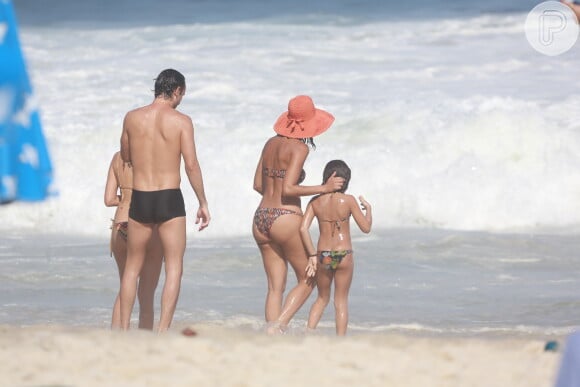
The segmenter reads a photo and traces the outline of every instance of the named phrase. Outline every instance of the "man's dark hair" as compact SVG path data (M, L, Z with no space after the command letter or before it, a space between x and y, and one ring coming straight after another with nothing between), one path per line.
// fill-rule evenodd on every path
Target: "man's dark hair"
M323 176L323 184L325 184L332 174L336 172L335 177L340 177L345 179L344 183L342 187L338 192L342 192L343 193L347 190L351 176L351 170L345 162L341 160L333 160L328 162L324 169Z
M172 94L177 88L181 87L183 92L185 89L185 77L181 73L176 70L172 69L166 69L161 72L155 80L155 85L154 96L157 97L162 95L166 98L171 98Z

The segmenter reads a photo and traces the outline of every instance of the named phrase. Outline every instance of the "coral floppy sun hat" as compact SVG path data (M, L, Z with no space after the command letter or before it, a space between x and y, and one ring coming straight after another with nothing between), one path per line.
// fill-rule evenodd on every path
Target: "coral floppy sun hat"
M334 121L334 116L326 111L316 108L312 100L309 96L302 95L292 98L289 102L288 107L288 111L284 113L279 117L274 125L275 132L280 135L291 138L309 138L314 137L326 131L331 126Z

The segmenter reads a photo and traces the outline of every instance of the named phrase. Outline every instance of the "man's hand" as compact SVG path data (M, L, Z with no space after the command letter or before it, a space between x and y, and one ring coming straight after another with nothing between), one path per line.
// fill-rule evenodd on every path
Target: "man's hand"
M209 223L211 219L208 208L206 207L200 207L197 212L195 224L200 224L198 231L201 231L207 227L208 227Z

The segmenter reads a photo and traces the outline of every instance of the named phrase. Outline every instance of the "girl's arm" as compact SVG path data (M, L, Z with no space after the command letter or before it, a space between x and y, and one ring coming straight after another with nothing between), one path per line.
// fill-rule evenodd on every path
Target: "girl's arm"
M111 162L108 172L105 190L104 195L104 200L105 206L110 207L119 205L120 199L118 195L118 185L114 170L114 165L116 156L114 156Z
M256 191L260 194L263 195L263 173L262 168L263 158L261 155L255 172L253 188Z
M314 245L310 234L309 229L312 223L314 216L314 212L311 203L309 203L303 216L303 219L300 228L300 233L303 244L308 256L309 261L307 266L306 271L308 277L314 277L316 272L317 266L317 251Z
M365 233L369 233L371 229L372 225L372 211L370 203L367 202L362 195L358 197L361 203L362 211L353 195L349 195L349 207L354 219L361 231Z
M308 148L305 144L301 144L292 154L289 165L286 170L286 174L283 183L282 192L283 196L292 197L308 196L332 192L339 190L343 186L344 178L335 177L335 173L329 178L325 184L313 186L303 186L298 184L304 163L309 152Z

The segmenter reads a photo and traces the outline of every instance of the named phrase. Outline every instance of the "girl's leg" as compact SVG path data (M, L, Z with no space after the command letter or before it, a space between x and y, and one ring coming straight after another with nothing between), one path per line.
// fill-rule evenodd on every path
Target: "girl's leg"
M163 261L163 249L156 229L153 234L149 245L147 249L147 253L144 265L139 278L138 299L140 307L139 312L139 329L145 329L152 330L154 325L154 300L156 288L158 284Z
M118 231L115 225L113 225L111 236L111 248L113 256L117 265L119 277L119 288L121 281L124 272L127 255L127 246L125 240L119 236ZM111 329L121 329L120 304L120 297L118 292L115 300L112 314Z
M310 310L307 327L314 330L317 326L330 299L331 288L334 272L326 269L319 264L317 270L316 276L318 295L316 300Z
M348 322L348 297L353 275L354 264L353 261L352 254L348 254L338 266L334 276L335 282L334 304L335 308L336 331L337 335L342 336L346 334Z

